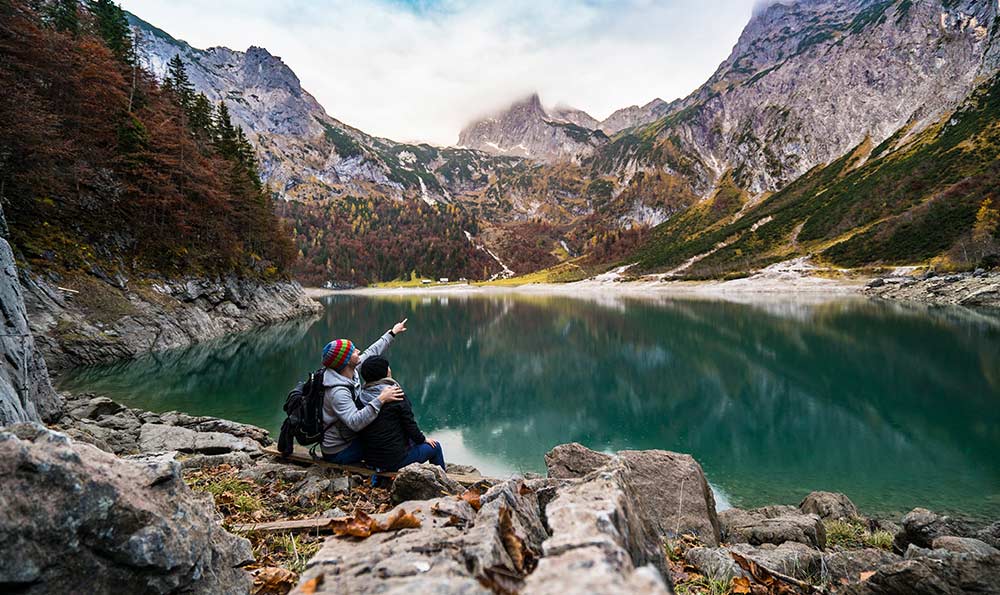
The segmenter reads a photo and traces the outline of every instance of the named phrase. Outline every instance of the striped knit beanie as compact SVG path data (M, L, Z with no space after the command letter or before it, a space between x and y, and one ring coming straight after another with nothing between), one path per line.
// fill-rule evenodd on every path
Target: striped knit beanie
M346 339L340 339L329 342L324 348L323 353L323 366L334 370L338 372L344 368L349 361L352 354L355 348L352 342Z

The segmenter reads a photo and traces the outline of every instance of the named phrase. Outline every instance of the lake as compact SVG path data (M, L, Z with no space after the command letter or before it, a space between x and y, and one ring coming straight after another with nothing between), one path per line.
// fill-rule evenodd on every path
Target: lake
M418 422L429 436L441 438L448 461L473 464L492 476L521 471L544 472L543 453L557 444L576 441L598 450L663 448L692 454L702 465L723 507L797 502L812 489L846 492L866 514L893 515L921 506L978 519L1000 517L1000 315L954 308L927 308L854 299L809 303L775 299L748 303L686 299L577 298L513 293L487 296L423 295L372 297L341 295L325 298L323 315L119 364L73 370L59 379L62 390L101 392L133 407L218 416L263 426L275 436L284 416L280 408L291 385L320 364L322 346L332 338L349 337L363 349L398 320L408 317L410 330L397 339L387 354L395 375L413 400Z

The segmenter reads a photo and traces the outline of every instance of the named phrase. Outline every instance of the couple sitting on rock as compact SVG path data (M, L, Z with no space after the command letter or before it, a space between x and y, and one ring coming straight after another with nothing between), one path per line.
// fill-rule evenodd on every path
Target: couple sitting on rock
M340 339L329 342L323 349L324 376L323 423L327 429L322 440L323 460L338 464L353 464L363 461L376 469L394 471L416 462L430 462L445 469L442 447L438 442L423 435L414 419L412 408L402 389L392 376L388 360L381 355L397 335L407 330L405 318L363 352L359 352L350 340Z

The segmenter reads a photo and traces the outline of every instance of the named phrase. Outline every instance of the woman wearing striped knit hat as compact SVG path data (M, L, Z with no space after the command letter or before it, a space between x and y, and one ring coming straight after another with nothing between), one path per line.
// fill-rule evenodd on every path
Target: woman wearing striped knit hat
M383 404L402 400L402 390L397 386L387 386L376 399L363 406L359 399L361 381L357 369L362 361L368 357L383 353L397 335L406 331L406 318L395 325L361 354L350 340L340 339L329 342L323 349L324 384L323 421L326 428L322 442L323 460L339 464L352 464L360 462L362 457L361 445L355 438L358 432L376 418Z

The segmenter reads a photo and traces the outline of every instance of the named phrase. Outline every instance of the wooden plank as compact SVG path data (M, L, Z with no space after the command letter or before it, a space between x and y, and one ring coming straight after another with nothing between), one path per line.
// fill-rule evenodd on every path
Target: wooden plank
M284 457L277 449L276 445L271 445L262 449L266 454L296 463L314 464L342 470L351 473L365 476L376 475L392 479L396 477L396 472L381 472L365 467L349 465L340 465L324 461L320 459L313 459L306 448L296 444L293 451L288 457ZM488 478L477 474L463 474L447 473L448 477L457 482L464 485L472 485L484 480L494 482L499 481L492 478Z
M332 522L332 518L314 518L310 519L306 519L260 523L250 523L233 525L233 530L243 532L253 531L274 532L287 531L318 530L328 528Z

